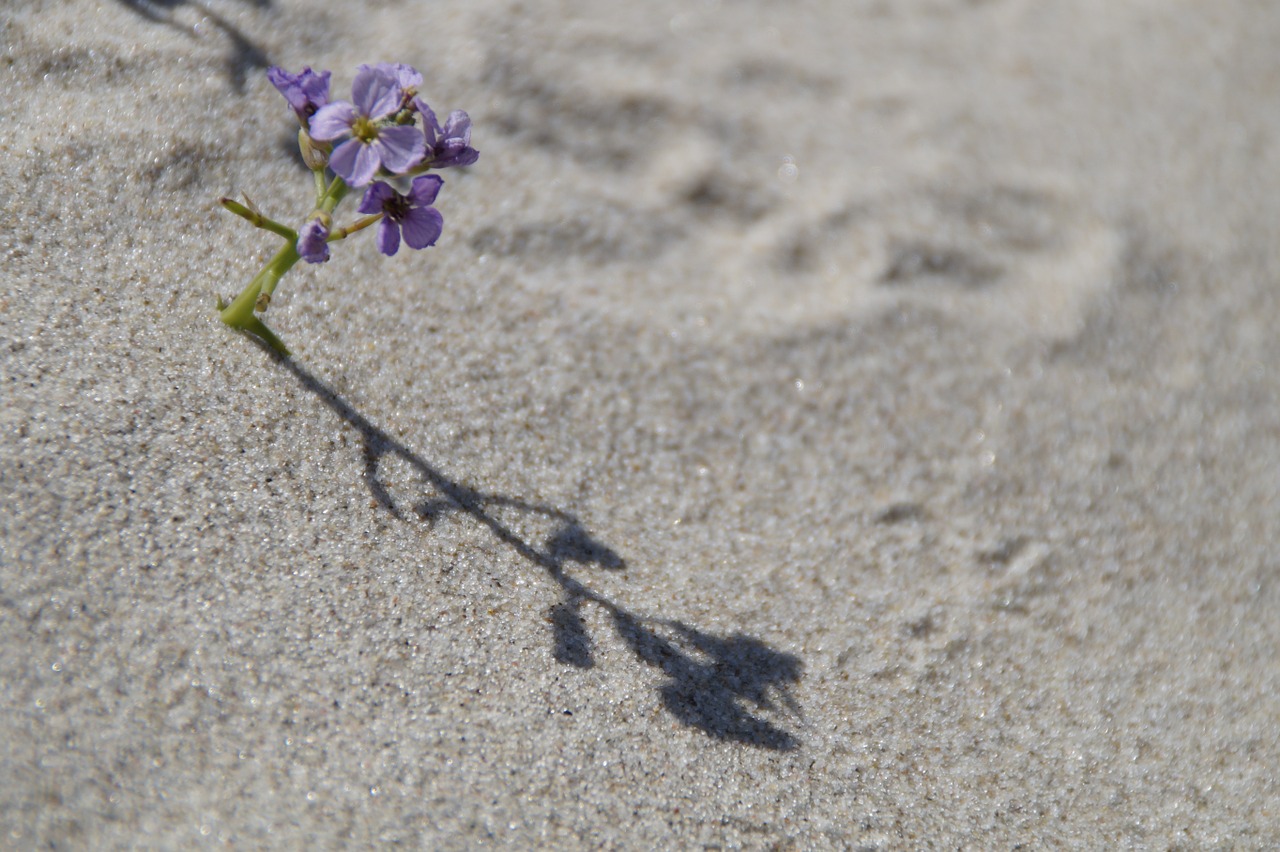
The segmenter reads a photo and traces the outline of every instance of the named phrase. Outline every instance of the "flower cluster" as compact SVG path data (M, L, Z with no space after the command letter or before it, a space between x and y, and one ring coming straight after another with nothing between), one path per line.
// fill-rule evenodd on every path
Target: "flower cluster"
M278 279L299 260L320 264L330 258L330 243L377 223L377 247L388 257L397 253L401 239L415 250L434 245L442 233L443 218L433 205L444 181L429 170L472 165L480 155L471 145L471 122L467 113L459 110L449 113L442 127L436 114L419 94L424 78L416 69L404 64L380 63L359 66L352 88L352 100L330 100L330 72L305 68L295 75L275 66L267 70L268 79L287 101L299 123L299 147L303 160L314 174L317 205L297 232L264 216L246 197L247 206L224 197L223 206L262 228L283 236L288 243L231 305L222 307L222 319L232 326L255 332L283 352L283 347L253 313L265 310ZM343 228L334 228L332 214L349 189L364 187L364 194L357 210L366 216Z

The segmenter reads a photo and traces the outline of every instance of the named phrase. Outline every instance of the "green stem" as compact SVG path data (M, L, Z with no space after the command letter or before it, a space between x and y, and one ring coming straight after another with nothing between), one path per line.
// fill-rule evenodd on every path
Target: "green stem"
M313 170L316 193L316 202L318 206L321 203L328 190L325 182L324 167Z
M287 240L291 239L296 241L297 237L296 232L286 226L264 216L259 212L228 198L223 198L219 201L225 209L245 219L257 227L274 232Z
M345 181L340 177L335 177L333 181L318 202L317 207L330 215L346 194L349 188Z
M327 241L332 242L344 239L348 236L372 225L380 221L384 218L384 214L379 214L367 216L346 227L335 229L331 231Z
M231 327L252 333L261 338L282 355L289 354L283 343L255 314L255 309L261 301L264 306L279 281L288 270L300 260L294 242L287 242L249 283L230 305L220 307L222 321Z
M274 232L285 238L285 244L259 272L228 306L219 301L218 307L222 321L229 326L255 335L267 343L279 354L286 356L290 354L282 342L258 317L255 312L265 310L280 279L301 259L296 247L298 233L233 200L224 198L220 200L224 207L261 227ZM341 177L336 178L326 187L322 170L316 170L317 209L327 215L331 213L350 189ZM345 229L341 236L345 236L351 229ZM370 222L359 225L365 228Z

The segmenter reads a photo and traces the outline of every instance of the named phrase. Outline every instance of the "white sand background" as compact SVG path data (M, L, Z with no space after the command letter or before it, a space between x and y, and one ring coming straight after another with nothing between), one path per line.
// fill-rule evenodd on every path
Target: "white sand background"
M772 0L344 3L334 0L16 0L0 11L0 846L16 848L239 847L577 848L1266 847L1280 839L1280 397L1276 384L1280 207L1280 8L1273 3L1154 0ZM284 363L218 322L213 300L239 291L277 243L216 206L217 196L243 193L293 223L308 212L309 176L295 160L291 114L262 73L266 64L331 68L344 97L359 62L414 63L431 104L472 114L480 163L445 175L440 245L384 259L366 233L285 279L267 317L295 354Z

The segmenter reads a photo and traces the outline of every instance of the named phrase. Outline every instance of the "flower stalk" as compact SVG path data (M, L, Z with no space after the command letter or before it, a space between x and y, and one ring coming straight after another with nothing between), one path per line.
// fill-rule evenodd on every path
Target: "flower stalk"
M230 304L217 300L221 320L230 327L256 335L282 355L290 354L284 344L257 316L268 308L278 282L301 260L316 264L330 259L329 245L378 223L378 249L387 256L395 254L402 238L414 250L436 244L444 221L432 204L443 181L437 176L422 177L428 170L473 164L479 155L470 145L470 120L464 111L454 111L442 128L430 107L418 95L423 76L406 64L360 65L353 87L353 102L329 102L329 71L314 72L309 67L295 75L276 67L268 68L267 77L291 106L300 126L298 136L300 155L313 174L316 202L301 228L295 229L264 215L246 195L244 204L224 196L218 202L230 212L283 239L285 243ZM366 187L358 213L367 214L344 226L334 227L333 214L351 188ZM414 182L406 195L379 178Z
M287 241L284 245L229 305L219 301L220 316L224 323L234 328L251 333L261 338L280 354L286 356L290 353L280 339L256 316L255 311L264 311L279 280L301 259L293 241Z

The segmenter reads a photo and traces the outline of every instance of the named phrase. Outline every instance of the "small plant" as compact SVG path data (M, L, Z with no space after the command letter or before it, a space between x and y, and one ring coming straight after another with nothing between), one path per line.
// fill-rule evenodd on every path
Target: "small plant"
M300 125L298 136L301 157L314 174L315 206L298 231L265 216L246 194L244 204L228 198L219 199L222 206L254 225L283 237L284 245L229 305L219 300L221 319L228 325L260 337L282 355L289 354L280 339L256 316L267 309L278 282L300 260L321 264L330 258L330 244L376 224L378 249L387 256L395 255L402 240L413 250L434 245L442 233L443 218L433 204L444 181L429 170L474 164L479 154L470 144L471 122L466 112L453 110L441 126L434 112L418 94L423 78L417 70L405 64L360 65L348 101L329 101L330 71L315 72L308 67L293 75L276 66L266 71L269 79L291 106ZM352 187L365 189L357 210L363 216L342 227L334 227L333 213Z

